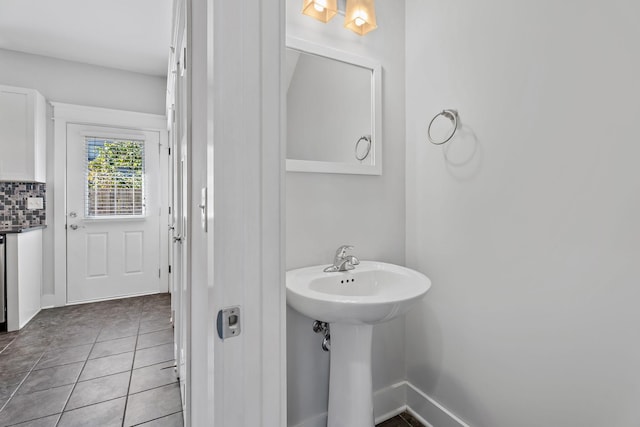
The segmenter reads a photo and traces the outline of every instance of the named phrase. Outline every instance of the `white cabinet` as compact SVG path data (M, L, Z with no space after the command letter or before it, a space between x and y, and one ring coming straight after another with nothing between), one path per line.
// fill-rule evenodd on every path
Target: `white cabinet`
M46 105L44 97L37 90L0 85L0 180L9 181L32 181L45 182L46 178Z
M38 229L20 233L7 234L5 246L6 258L7 298L7 327L8 331L18 330L25 326L41 309L41 293L43 274L42 266L43 262L42 253L42 230Z

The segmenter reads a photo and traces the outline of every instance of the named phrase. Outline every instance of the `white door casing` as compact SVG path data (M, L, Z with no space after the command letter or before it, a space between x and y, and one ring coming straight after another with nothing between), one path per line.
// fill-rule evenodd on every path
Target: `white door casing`
M51 235L54 245L54 269L53 273L54 289L53 294L44 294L42 298L43 307L62 306L67 305L67 259L73 260L67 253L67 133L69 127L75 124L127 129L129 134L144 131L153 131L159 135L161 150L161 174L166 175L166 169L168 151L167 140L167 126L166 117L159 115L53 102L54 136L52 154L52 180L47 190L53 201L53 210L48 227L45 231ZM162 218L168 218L168 192L166 188L166 180L163 180L159 204ZM159 246L161 265L167 266L167 233L161 233ZM159 291L164 292L168 291L168 277L166 268L161 268Z
M192 315L191 334L192 395L191 408L193 426L286 427L286 358L284 261L284 92L281 80L284 46L284 0L279 0L264 8L259 0L208 1L187 1L190 33L189 43L191 151L190 175L191 183L190 246ZM242 330L238 336L221 340L216 333L216 315L220 309L240 305ZM206 207L207 230L201 226L200 200L204 187L209 195Z
M159 134L155 131L135 131L124 129L70 124L68 128L67 139L67 250L68 256L67 275L67 301L73 303L160 292L160 188L159 160L160 156ZM136 146L143 146L144 186L141 200L131 196L135 190L116 187L110 194L116 193L115 199L110 200L111 205L121 197L128 199L133 206L126 206L137 211L124 216L119 212L98 216L92 215L90 205L99 203L94 198L90 203L88 193L94 191L87 188L87 143L93 140L106 140L116 144L120 141L136 141Z
M173 49L176 57L186 54L184 68L170 71L169 80L185 75L184 96L174 93L177 116L184 114L186 140L177 129L175 171L179 178L181 212L176 211L175 226L183 227L181 247L181 292L179 305L185 314L176 315L176 329L186 342L186 426L282 427L286 425L285 295L283 254L284 170L284 108L280 71L283 61L284 39L284 0L263 8L258 0L210 1L179 0L176 5L186 12L186 52L174 31ZM241 306L242 333L222 341L216 334L216 313L224 307ZM202 193L207 193L208 202L202 203ZM170 82L169 93L176 86Z

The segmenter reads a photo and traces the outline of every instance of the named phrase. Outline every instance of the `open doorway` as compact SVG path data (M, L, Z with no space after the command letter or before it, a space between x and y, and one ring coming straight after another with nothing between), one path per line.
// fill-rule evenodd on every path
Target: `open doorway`
M120 128L70 124L67 129L67 226L66 230L67 248L67 303L73 303L147 294L167 291L166 283L161 283L161 247L160 208L161 190L160 169L160 136L158 131L139 131Z
M52 102L54 122L54 144L55 182L62 183L53 191L54 271L54 306L162 292L168 292L168 248L166 228L168 221L168 135L164 116Z

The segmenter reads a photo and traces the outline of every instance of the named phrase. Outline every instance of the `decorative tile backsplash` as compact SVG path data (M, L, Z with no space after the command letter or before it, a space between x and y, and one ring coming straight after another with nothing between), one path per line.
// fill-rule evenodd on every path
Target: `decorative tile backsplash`
M46 224L46 184L42 183L0 182L0 229L14 228L18 227L27 228ZM27 209L27 199L31 197L43 198L43 204L41 209Z

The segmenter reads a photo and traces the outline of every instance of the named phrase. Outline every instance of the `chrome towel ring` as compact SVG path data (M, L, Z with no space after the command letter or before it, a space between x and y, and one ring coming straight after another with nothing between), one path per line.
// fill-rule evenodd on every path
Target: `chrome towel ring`
M457 110L450 109L446 109L434 116L429 124L427 134L430 142L435 145L441 145L451 140L455 133L459 127L459 115ZM434 122L440 115L447 118L452 122L453 126L450 132L443 140L439 141L434 140L431 134L431 129Z
M366 159L370 152L372 143L372 139L370 135L365 135L360 137L357 141L355 145L354 152L355 150L355 156L358 161L362 161ZM363 151L359 152L359 148L360 144L362 141L366 141L368 143L366 148Z

